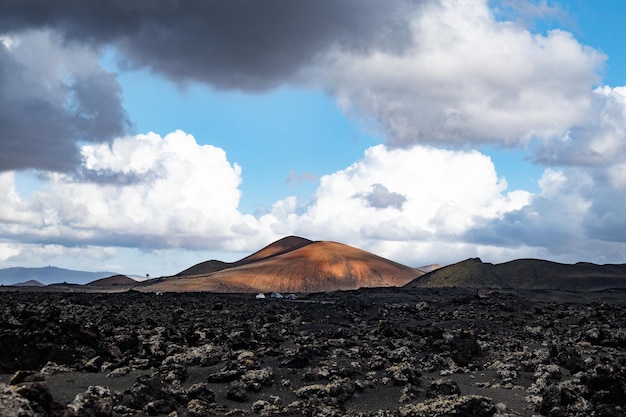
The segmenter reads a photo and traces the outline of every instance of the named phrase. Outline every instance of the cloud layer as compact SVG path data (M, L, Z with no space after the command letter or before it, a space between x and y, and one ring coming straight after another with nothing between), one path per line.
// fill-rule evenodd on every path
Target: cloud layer
M368 149L362 160L339 172L323 177L314 198L306 203L290 198L277 202L270 213L258 218L239 212L241 168L229 162L223 149L198 144L193 137L179 130L162 138L155 134L120 137L111 144L83 145L80 175L50 174L41 189L28 198L20 196L15 187L12 172L0 175L0 191L9 198L0 210L0 235L7 242L15 241L39 244L110 246L153 249L181 248L194 249L253 250L285 235L296 234L321 239L332 239L374 249L380 242L403 242L404 249L419 242L454 242L474 225L487 219L496 219L528 203L529 194L523 191L507 192L506 182L499 178L489 158L477 152L454 152L425 147L406 149L390 149L382 145ZM5 258L11 254L7 246Z
M118 138L111 144L86 145L82 149L81 176L59 173L49 175L44 187L26 201L21 199L11 182L11 174L3 174L2 191L11 197L11 203L0 209L4 222L1 227L2 235L42 244L56 243L71 246L75 244L148 248L152 249L176 247L204 248L219 244L220 240L232 238L243 217L237 210L239 199L240 167L229 163L223 150L212 146L197 144L194 138L179 130L162 138L154 134Z
M499 178L491 159L477 152L452 151L420 146L403 149L390 149L383 144L367 149L363 159L343 170L322 178L314 200L305 207L298 207L297 202L289 199L276 204L272 213L260 219L263 224L270 224L278 236L288 232L316 238L347 242L406 261L423 259L425 246L429 247L428 251L446 257L438 250L454 246L462 247L465 233L488 220L502 219L505 214L524 207L529 201L531 195L524 191L509 191L505 180Z
M458 145L493 143L522 147L539 138L548 150L534 159L542 164L555 153L553 141L574 130L585 137L597 121L597 108L610 106L611 95L595 93L606 56L581 44L568 33L557 29L544 34L533 33L519 22L498 19L486 0L393 0L388 2L347 0L315 2L272 0L266 2L165 0L116 2L72 1L51 3L40 0L0 3L0 76L6 79L0 90L0 102L11 104L0 110L0 145L7 156L0 161L0 170L32 168L58 171L77 166L76 142L109 140L128 131L116 77L101 68L97 60L104 48L111 47L123 68L147 68L177 83L200 82L222 89L260 90L286 84L303 83L328 90L346 112L380 127L388 144L406 146L415 143ZM519 8L518 14L548 13L540 7ZM40 59L50 63L43 72ZM56 157L44 157L54 151ZM33 116L38 123L28 123Z
M497 15L486 0L369 0L169 1L24 0L0 2L0 196L0 261L24 259L28 250L39 255L83 250L90 256L112 256L111 248L144 248L148 250L254 250L287 234L342 241L412 265L422 262L451 262L477 254L493 262L526 256L568 261L624 262L626 258L626 203L619 197L626 187L626 87L602 85L601 76L606 57L560 29L534 34L524 20L543 14L557 15L561 10L542 6L509 8L522 2L499 2L511 15ZM164 137L150 133L131 136L118 79L101 65L103 51L113 51L121 69L145 68L179 85L197 81L219 89L258 91L286 84L323 88L345 112L382 133L387 143L367 149L360 160L342 170L323 176L314 195L306 201L291 196L276 202L269 213L256 217L240 212L242 167L229 161L226 152L178 130ZM471 149L480 144L528 148L531 161L546 168L536 194L510 189L489 157ZM30 195L22 195L16 184L16 172L33 168L42 178L42 187ZM316 178L291 172L288 183Z
M103 50L113 51L123 69L147 69L180 85L198 81L220 89L259 91L290 83L318 83L309 73L316 62L333 47L365 54L377 48L400 53L412 42L406 12L423 1L390 0L383 3L374 0L264 1L233 0L181 1L161 0L147 1L139 0L121 1L75 0L52 2L41 0L0 1L0 171L34 169L67 172L79 166L78 143L109 141L130 131L121 100L121 89L114 75L101 68L99 60Z
M121 1L75 0L50 3L44 0L26 0L18 2L6 1L0 2L0 27L7 31L18 32L29 28L50 27L67 41L99 46L111 44L119 48L125 64L131 67L146 67L179 82L200 81L222 88L251 89L263 89L279 85L298 78L301 71L329 48L336 45L343 49L366 52L375 47L400 50L410 41L410 32L405 17L408 10L424 1L389 0L382 3L375 0L319 0L314 2L303 0L266 0L261 2L242 0L208 0L204 1L184 0L133 0Z
M486 1L464 0L444 0L421 8L413 17L411 23L413 42L406 52L399 55L380 50L368 55L339 52L329 58L329 83L342 108L361 116L372 117L381 125L391 144L404 145L415 143L497 143L511 145L524 145L534 138L550 139L564 133L570 126L586 122L588 114L594 104L592 89L599 81L599 75L605 56L580 44L568 33L558 30L551 31L546 35L534 34L525 28L508 21L497 21Z
M72 253L78 245L90 253L89 248L142 248L147 251L176 249L208 251L213 250L249 252L286 235L294 234L316 239L341 241L411 265L432 262L448 263L472 256L481 256L493 262L522 257L537 257L572 262L582 259L599 262L617 262L623 258L626 203L609 195L616 189L609 183L600 183L587 171L579 168L547 169L539 184L542 192L533 194L523 190L510 190L489 157L476 151L453 151L418 145L407 148L395 148L379 145L367 149L362 159L340 171L322 177L316 193L308 201L290 197L275 203L269 213L259 217L243 214L238 209L242 171L238 165L230 163L223 149L197 143L191 135L178 130L162 138L155 134L120 137L111 144L83 145L80 174L49 174L41 189L25 197L16 190L14 173L0 174L0 192L7 197L0 210L0 255L4 260L21 259L29 252Z

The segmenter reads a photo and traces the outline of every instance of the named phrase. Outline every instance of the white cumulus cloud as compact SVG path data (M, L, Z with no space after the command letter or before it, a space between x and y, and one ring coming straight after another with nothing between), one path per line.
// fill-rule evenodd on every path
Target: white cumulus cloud
M38 243L54 242L71 246L91 244L107 246L158 248L182 247L191 248L221 247L221 242L240 235L232 229L241 230L248 220L237 209L240 197L241 167L229 162L223 149L208 145L199 145L192 136L179 130L162 138L154 133L118 138L110 145L105 144L87 145L82 148L83 163L79 175L61 174L49 174L43 187L26 200L20 197L15 191L10 172L0 177L0 186L9 198L0 210L3 221L0 225L0 234L6 238L22 239Z
M261 223L279 230L313 238L335 240L371 250L382 255L409 262L424 258L415 248L432 247L428 254L437 252L433 248L444 248L461 238L464 233L485 220L501 218L508 212L522 208L529 200L530 194L524 191L508 191L506 181L499 177L491 160L477 151L451 151L422 146L416 146L406 149L391 149L383 144L367 149L364 158L345 169L323 177L313 200L306 208L298 208L295 198L277 202L271 213L261 218ZM372 193L384 187L386 199L391 196L391 204L371 204ZM444 251L436 259L449 258Z
M369 54L357 54L338 51L328 59L327 81L338 102L346 111L374 119L381 125L391 144L432 143L505 143L511 145L525 144L533 138L550 138L561 135L571 126L586 122L594 101L592 89L597 84L605 57L601 53L582 45L567 32L555 29L545 35L532 33L524 27L509 21L498 21L485 0L441 0L417 9L412 21L414 45L402 54L379 51Z

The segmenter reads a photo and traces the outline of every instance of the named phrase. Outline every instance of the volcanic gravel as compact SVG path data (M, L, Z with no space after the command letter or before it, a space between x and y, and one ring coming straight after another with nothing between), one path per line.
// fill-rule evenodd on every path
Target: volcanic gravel
M372 289L301 296L296 300L255 298L252 294L168 293L161 295L134 292L99 294L0 292L0 416L247 416L534 416L626 416L626 297L624 292L576 293L553 291L483 291L452 289Z

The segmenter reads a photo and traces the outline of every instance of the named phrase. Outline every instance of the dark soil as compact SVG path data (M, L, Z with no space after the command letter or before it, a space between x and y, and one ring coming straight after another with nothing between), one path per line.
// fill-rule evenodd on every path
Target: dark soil
M156 295L134 292L99 294L0 292L0 407L2 416L129 416L152 415L187 416L215 415L352 416L626 416L626 293L618 291L583 293L551 291L485 291L450 289L370 289L303 296L296 300L255 299L253 295L190 293ZM19 403L26 412L12 412Z

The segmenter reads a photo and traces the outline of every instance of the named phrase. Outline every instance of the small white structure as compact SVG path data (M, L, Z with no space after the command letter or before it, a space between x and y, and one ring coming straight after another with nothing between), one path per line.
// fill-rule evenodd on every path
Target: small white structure
M267 298L264 296L266 295L262 293L258 293L255 297L257 299L263 299Z
M284 298L282 294L277 292L272 292L271 294L271 298L277 299L281 299Z

